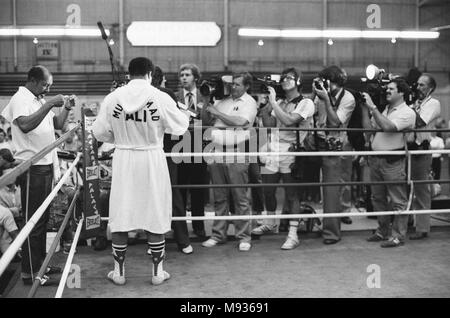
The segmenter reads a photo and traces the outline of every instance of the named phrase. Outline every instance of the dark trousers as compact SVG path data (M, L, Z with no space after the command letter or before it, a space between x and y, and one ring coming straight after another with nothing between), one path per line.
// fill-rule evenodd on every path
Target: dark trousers
M261 213L264 209L264 189L262 188L251 188L252 206L252 211L256 214L261 214ZM249 169L248 173L249 183L260 184L262 184L262 179L260 171L260 166L256 163L250 163L249 165Z
M341 157L323 157L322 162L322 180L324 183L333 182L341 182L343 170ZM337 213L342 212L341 199L341 186L323 186L323 213ZM338 240L341 238L340 225L340 218L323 218L322 238L327 239Z
M109 208L110 192L111 194L110 188L100 188L98 207L98 211L99 211L101 217L109 217ZM101 237L107 238L107 229L108 221L101 221L100 226L100 230L96 238ZM81 191L80 194L80 198L84 197L83 196L83 191Z
M285 195L285 200L287 203L286 212L288 212L284 214L296 214L300 213L300 203L298 195L298 187L284 187ZM293 177L292 177L290 173L275 173L273 174L267 174L263 175L264 183L279 183L281 179L284 184L291 183L295 183L299 181ZM265 201L267 212L275 212L277 205L276 195L276 191L277 187L265 187L264 190Z
M178 165L178 180L179 184L190 184L197 185L208 184L210 180L207 180L207 165L204 161L200 163L187 163L183 162ZM201 189L189 189L190 194L191 198L191 208L192 216L204 216L205 198L205 193L206 189L205 188ZM204 231L204 221L193 221L192 226L194 231ZM179 189L181 190L183 209L185 210L187 199L187 189Z
M186 221L172 221L172 228L174 232L174 238L179 247L182 248L186 247L190 245L190 241ZM185 189L172 188L172 216L186 216L186 208L185 199L183 198L182 191ZM180 184L180 168L181 164L175 164L172 159L168 157L167 160L171 184L174 185Z
M432 158L432 169L434 176L434 180L440 180L441 168L441 157L436 157L438 158Z
M30 176L28 205L27 204L27 172L20 176L18 181L21 188L21 200L23 212L25 216L25 222L27 222L41 205L50 193L52 189L53 171L52 165L37 165L31 167L29 171ZM32 230L28 238L24 243L22 247L22 273L27 274L37 273L46 255L46 247L47 225L49 218L49 208L47 208ZM25 214L28 207L28 215Z

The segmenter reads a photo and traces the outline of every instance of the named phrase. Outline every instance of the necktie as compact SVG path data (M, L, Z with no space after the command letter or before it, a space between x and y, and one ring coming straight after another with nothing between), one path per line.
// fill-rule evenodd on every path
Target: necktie
M193 112L195 113L195 107L194 102L193 95L190 91L187 95L188 97L188 109Z

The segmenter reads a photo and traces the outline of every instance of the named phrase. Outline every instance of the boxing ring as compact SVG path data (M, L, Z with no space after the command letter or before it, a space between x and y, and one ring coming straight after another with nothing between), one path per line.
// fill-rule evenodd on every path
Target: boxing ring
M211 152L166 153L166 157L170 158L181 157L244 157L271 156L275 155L288 156L321 156L325 157L342 156L405 155L407 162L407 176L406 180L383 182L348 182L344 184L340 182L303 182L284 184L279 183L247 184L232 184L172 185L173 188L223 188L240 187L245 188L280 187L343 186L404 184L410 187L407 210L403 211L351 212L316 214L302 214L252 215L205 216L197 217L189 216L172 218L173 221L191 221L202 220L206 221L221 220L252 220L275 219L296 219L350 217L362 217L388 215L449 214L450 209L410 210L413 197L413 189L415 184L450 183L450 179L442 180L411 180L411 157L415 155L432 154L436 153L450 155L450 150L408 150L405 141L405 150L391 151L342 151L282 152ZM82 158L82 153L78 153L68 169L49 195L38 209L21 230L19 234L4 254L0 260L0 276L2 275L20 248L27 239L37 221L41 217L72 172L79 165ZM68 210L53 242L28 294L28 297L33 297L41 283L42 278L49 263L55 252L62 234L69 220L74 213L77 201L82 191L77 183L75 194L69 206ZM64 142L69 136L83 125L78 125L30 159L22 163L7 174L0 178L0 186L4 186L13 182L19 176L27 172L31 165ZM75 235L55 297L58 298L62 297L77 245L85 218L84 212L75 219L77 226ZM355 131L372 132L380 130L360 129L315 129L279 128L279 130L336 131ZM431 130L448 132L450 129ZM411 130L402 134L417 131ZM103 222L109 218L101 218ZM24 214L28 216L28 210ZM83 149L85 149L84 138ZM419 130L423 132L428 130Z

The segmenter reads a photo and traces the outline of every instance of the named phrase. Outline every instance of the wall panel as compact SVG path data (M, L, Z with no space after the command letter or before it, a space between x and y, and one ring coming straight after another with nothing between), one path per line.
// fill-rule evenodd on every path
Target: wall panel
M318 69L323 65L323 40L284 40L264 39L265 45L261 47L257 45L258 39L241 38L237 34L238 28L243 26L289 28L299 27L306 28L321 28L323 21L322 0L229 0L229 57L231 69L242 68L259 70L264 69L271 70L278 69L287 64L297 63L304 69ZM111 29L113 37L118 44L119 0L17 0L18 18L18 25L65 25L67 17L66 8L70 3L78 3L81 8L81 24L95 26L98 19ZM389 64L391 68L404 69L413 65L415 46L414 41L398 40L395 45L388 40L344 40L334 39L335 45L327 47L329 62L335 62L357 70L363 68L369 60L384 64ZM214 21L224 30L223 0L125 0L124 17L125 29L132 21L143 20L153 21L164 20L179 21L183 20L204 21ZM134 56L148 56L167 71L176 71L182 62L196 62L203 70L216 71L223 70L224 38L214 47L193 48L189 47L132 47L125 37L124 50L124 65ZM106 71L110 69L106 47L102 39L60 39L61 55L59 69L65 71ZM328 26L339 28L366 28L367 6L373 0L328 0ZM407 29L414 28L415 16L415 0L379 0L382 28ZM447 30L438 41L420 41L420 67L432 70L450 70L450 39ZM424 29L447 24L450 13L450 2L446 4L427 6L421 9L421 24ZM18 40L20 64L19 69L26 68L34 61L34 46L30 38ZM7 59L12 60L12 39L2 39L0 50L0 71L9 71ZM12 0L0 0L0 25L12 24L11 9ZM119 46L114 44L113 49L116 59L119 59Z

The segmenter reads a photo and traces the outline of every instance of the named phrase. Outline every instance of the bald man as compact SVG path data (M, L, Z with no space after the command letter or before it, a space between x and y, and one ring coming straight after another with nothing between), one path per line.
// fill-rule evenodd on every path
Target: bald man
M58 95L46 101L42 98L49 92L53 82L52 75L48 69L43 66L38 65L30 68L25 86L21 85L1 114L11 123L13 145L16 150L15 158L23 161L31 158L55 140L55 129L62 129L65 121L72 107L67 96ZM58 169L56 148L30 167L28 214L24 213L27 222L51 192L54 175L54 169ZM22 265L22 277L24 284L31 285L41 266L46 255L46 233L49 216L49 208L44 213L36 224L22 248L23 252ZM18 180L22 190L21 195L22 206L27 207L27 178L25 173ZM44 286L53 285L58 282L50 280L45 274L40 283ZM60 268L48 267L46 274L62 272ZM51 109L64 107L58 116Z

